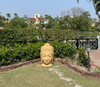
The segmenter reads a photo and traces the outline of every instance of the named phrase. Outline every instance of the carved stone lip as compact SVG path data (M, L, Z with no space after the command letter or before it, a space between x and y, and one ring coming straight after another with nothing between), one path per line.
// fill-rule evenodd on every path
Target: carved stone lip
M50 62L46 63L42 60L42 63L46 64L44 65L48 65L53 61L51 60Z

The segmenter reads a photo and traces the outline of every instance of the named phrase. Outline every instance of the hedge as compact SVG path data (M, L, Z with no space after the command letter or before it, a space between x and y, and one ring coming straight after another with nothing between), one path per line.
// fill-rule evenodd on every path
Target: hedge
M56 40L60 41L65 39L66 38L67 39L71 33L72 32L68 30L64 30L54 29L56 30L49 29L45 30L41 29L5 29L3 30L4 29L0 30L0 45L6 46L8 44L11 46L16 43L18 43L23 44L21 43L25 44L30 43L35 43L39 41L40 40L44 42L52 41Z
M42 47L45 43L41 41L42 42L37 42L33 44L34 43L23 44L19 44L15 43L12 47L9 45L8 44L5 48L5 46L1 46L0 49L0 63L1 67L3 65L7 65L12 64L17 62L21 62L35 59L40 58L40 51L41 45ZM49 43L54 47L54 56L57 57L61 55L65 56L69 56L69 57L73 56L76 52L75 46L74 48L70 43L66 43L55 41L53 43Z

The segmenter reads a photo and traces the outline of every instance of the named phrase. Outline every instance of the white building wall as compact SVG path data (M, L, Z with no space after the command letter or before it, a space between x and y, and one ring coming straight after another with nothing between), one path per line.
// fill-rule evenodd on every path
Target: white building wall
M97 36L98 42L98 50L100 50L100 36Z
M36 14L35 13L34 18L36 18L36 16L40 17L40 14Z

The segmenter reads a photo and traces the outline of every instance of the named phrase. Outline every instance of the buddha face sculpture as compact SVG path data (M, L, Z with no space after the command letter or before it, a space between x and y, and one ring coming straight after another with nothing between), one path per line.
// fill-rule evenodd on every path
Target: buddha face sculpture
M51 44L47 43L45 45L41 47L41 54L40 52L42 66L48 66L46 67L51 66L52 66L53 61L54 53L53 47L49 45Z

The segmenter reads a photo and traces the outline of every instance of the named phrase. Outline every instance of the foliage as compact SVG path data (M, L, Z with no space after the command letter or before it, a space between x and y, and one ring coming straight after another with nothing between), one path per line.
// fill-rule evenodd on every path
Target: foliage
M98 31L98 28L96 26L92 26L91 31Z
M5 14L7 15L7 18L5 23L3 22L4 23L4 27L5 29L9 29L22 28L27 28L28 26L27 22L26 24L27 20L27 16L25 15L24 17L20 18L17 13L14 14L14 18L13 18L9 20L10 16L11 17L10 13Z
M0 27L4 27L4 22L6 19L4 16L0 15Z
M45 17L48 23L47 22L46 28L52 28L53 27L55 23L55 19L53 18L49 15L45 15Z
M71 20L71 29L75 29L74 30L83 32L84 31L88 31L91 26L89 19L88 19L83 16L78 16L80 17L73 17Z
M43 40L41 41L46 42L50 41L51 42L55 40L61 41L65 39L69 38L70 34L71 36L71 31L67 30L62 30L64 31L56 29L55 30L53 29L44 29L46 30L38 29L13 29L15 30L11 29L6 29L4 30L0 30L0 39L1 43L0 44L3 45L9 44L13 45L15 43L21 43L25 44L30 42L34 43L38 41L39 40Z
M72 45L70 43L66 43L55 41L51 44L54 48L54 55L57 57L64 56L73 57L76 52L76 48Z
M100 13L99 15L100 9L100 0L88 0L90 1L94 2L93 3L94 8L96 12L96 15L98 15L100 21ZM79 0L76 1L79 3Z
M43 44L45 43L41 41L41 42L32 43L24 44L18 44L16 43L11 46L8 44L5 45L7 46L0 46L0 65L6 65L22 61L26 61L31 60L38 58L40 58L40 50L41 46L45 45ZM62 42L55 41L52 43L51 44L54 48L54 56L57 57L62 55L65 56L72 57L76 52L75 46L74 48L70 43L66 43L66 44Z
M79 31L83 32L84 31L88 31L91 27L91 21L90 23L91 20L90 15L88 11L87 12L83 11L84 10L78 7L78 8L73 7L75 8L72 8L71 10L73 14L72 15L74 16L70 16L70 14L71 14L69 10L68 9L69 13L67 12L69 14L62 16L64 17L60 17L59 19L58 15L55 19L55 27L59 29L70 29L75 31Z
M69 38L70 34L71 36L71 31L69 30L65 30L51 29L47 29L43 30L39 29L37 31L39 39L43 41L44 42L48 42L48 41L52 42L53 41L58 40L59 42L68 38Z
M40 47L45 43L41 42L36 42L38 43L32 44L30 43L26 45L20 44L15 43L11 48L9 45L6 45L6 47L1 46L0 49L1 47L0 52L0 65L6 65L18 62L22 61L26 61L38 58L40 58Z
M98 22L94 25L96 26L98 31L100 31L100 22Z
M29 25L26 23L25 22L23 18L19 18L18 17L11 19L12 20L8 23L12 23L12 25L16 28L25 28Z
M87 67L88 67L88 60L85 50L85 48L80 47L78 50L79 57L78 58L78 62L79 64L84 66Z
M16 28L12 25L11 21L10 23L6 22L4 25L4 28L7 29L14 29Z
M15 43L21 43L25 44L31 42L35 43L36 41L37 43L37 34L34 29L5 29L3 30L4 29L0 30L0 41L1 41L0 45L4 45L5 47L6 44L13 45Z
M68 16L61 17L58 24L60 30L61 29L71 29L70 25L71 17L67 15Z

